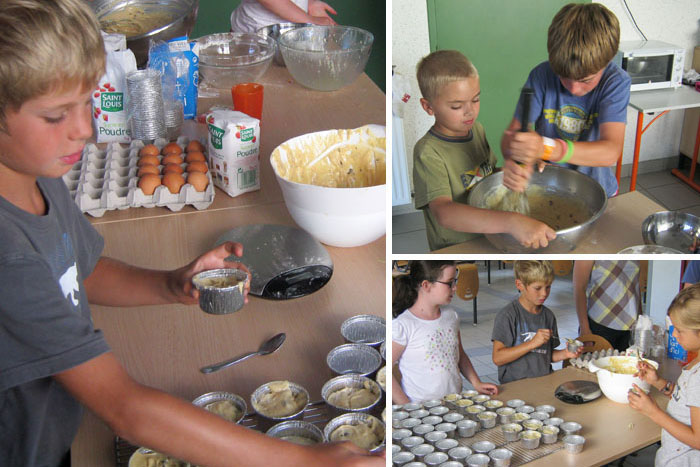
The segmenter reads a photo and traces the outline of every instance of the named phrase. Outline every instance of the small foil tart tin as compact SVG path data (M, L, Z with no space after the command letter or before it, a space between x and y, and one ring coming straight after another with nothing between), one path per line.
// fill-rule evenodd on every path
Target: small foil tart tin
M402 452L400 446L395 444L392 444L391 453L392 451L392 456L396 455L398 452Z
M431 432L435 431L435 426L430 424L423 423L423 424L418 425L412 429L412 432L416 435L421 436L425 436Z
M332 416L337 416L346 412L363 412L367 413L373 410L381 400L382 392L378 383L370 378L354 374L348 374L335 377L325 383L321 390L321 394L322 398L329 408ZM361 407L343 407L335 405L329 401L329 397L335 392L346 388L363 389L367 388L370 392L376 396L373 402L368 405Z
M495 399L491 399L486 401L482 404L488 409L491 410L497 409L503 407L504 403L502 401Z
M463 446L459 446L449 450L448 453L449 458L453 460L458 461L463 463L473 452L469 447Z
M568 351L572 353L577 353L578 349L584 346L584 343L576 339L576 340L567 341L566 347Z
M546 419L550 418L548 413L541 411L537 411L530 413L531 420L532 419L533 419L541 421L548 420Z
M241 309L244 304L244 292L245 286L249 279L248 274L243 270L228 268L223 269L215 269L201 272L195 275L192 279L192 283L199 292L199 306L206 313L218 315L233 313ZM224 287L220 287L209 285L212 281L221 280L229 280L232 278L238 282L236 284Z
M516 408L516 412L530 414L535 411L535 408L533 406L527 405L523 405L521 406Z
M479 441L471 445L471 449L477 453L487 453L492 450L496 448L496 446L493 442L489 441Z
M421 424L421 420L413 417L402 420L400 428L412 429Z
M332 371L338 375L353 374L358 374L362 376L373 377L382 364L381 356L377 350L370 346L362 344L345 344L334 348L327 354L327 364Z
M488 455L481 453L476 453L468 457L466 461L466 466L471 467L484 467L489 465L490 459Z
M442 452L447 452L451 449L455 448L459 445L459 441L455 439L449 437L442 440L438 441L434 444L436 449Z
M435 447L430 444L425 443L413 447L410 451L414 456L416 461L423 461L426 455L430 454L435 452Z
M373 453L383 450L385 443L385 439L386 429L384 423L376 417L365 413L353 412L355 413L346 413L330 420L324 428L323 432L325 437L328 441L332 441L332 435L335 431L335 430L344 425L356 425L363 424L375 426L375 432L381 439L380 443L369 451Z
M512 422L513 416L516 412L512 407L502 407L495 410L498 416L498 420L500 424L507 424Z
M426 441L433 445L439 441L440 441L447 438L447 433L440 431L432 431L428 433L426 433L424 437Z
M424 444L425 441L423 437L413 435L415 436L409 436L402 439L400 441L401 446L405 449L409 451L414 447L419 445Z
M464 438L467 437L471 437L475 435L479 427L479 423L470 419L467 419L456 422L456 424L459 436Z
M513 456L513 452L505 448L499 448L493 450L489 452L489 456L491 459L494 467L506 467L510 466L511 460Z
M543 422L539 420L534 419L530 419L522 422L522 424L523 428L527 430L531 430L535 431L540 429L543 425Z
M237 408L240 413L236 420L229 420L235 423L240 423L246 414L247 410L247 405L244 399L238 395L226 392L219 391L217 392L211 392L202 395L193 400L193 404L206 410L206 406L213 403L223 401L229 401Z
M430 412L427 410L422 408L409 412L409 416L412 418L416 418L421 419L426 417L430 415Z
M491 411L485 411L478 414L477 417L483 429L493 428L495 425L498 417L496 413Z
M521 442L522 446L527 449L535 449L539 446L542 435L540 432L532 430L523 430L519 435Z
M521 424L525 421L530 419L530 415L526 413L516 411L516 412L512 417L512 421L517 423L521 423Z
M432 425L434 426L439 424L443 422L443 418L439 416L435 415L430 415L430 416L423 418L422 421L425 424Z
M394 466L402 466L410 462L414 461L415 455L410 452L402 451L397 453L392 453L392 462Z
M473 405L471 406L466 407L465 414L470 418L475 421L479 422L478 415L479 414L487 410L486 409L485 407L481 405Z
M441 423L435 426L435 431L441 432L445 432L446 433L448 438L455 438L457 426L453 423Z
M577 435L581 431L582 427L579 423L567 421L560 424L559 426L560 430L564 432L565 435Z
M543 425L539 430L542 434L542 442L545 444L551 444L557 442L558 438L559 431L560 431L558 427L550 425Z
M433 452L429 454L424 457L423 462L428 466L438 466L443 463L448 461L449 457L446 453L437 451L439 452Z
M439 467L463 467L464 464L461 462L456 461L452 460L449 460L440 464L439 463Z
M434 399L430 400L423 402L423 406L427 409L442 405L442 401L438 399Z
M552 417L543 421L545 425L550 425L559 427L563 422L563 419L558 417Z
M516 409L526 404L524 400L518 399L507 400L506 405L509 407L515 408Z
M466 417L465 416L459 413L455 412L449 412L443 416L443 420L446 422L451 423L455 423L464 419Z
M519 434L523 429L522 425L515 423L508 423L510 424L505 424L501 426L502 431L505 439L509 442L517 441L519 438Z
M294 437L310 439L310 444L318 444L326 442L323 432L316 426L311 423L298 420L291 420L279 423L270 428L266 433L269 436L277 438Z
M466 391L462 391L461 394L463 398L468 398L470 399L480 394L475 390L464 390Z
M420 403L416 402L411 402L404 404L402 407L403 410L409 412L409 413L414 410L422 409L423 407L424 406Z
M564 445L567 452L575 454L580 453L583 449L585 442L585 437L578 435L568 435L563 438Z
M453 403L458 400L462 399L463 397L461 394L457 393L452 393L444 396L443 399L446 403Z
M536 411L540 412L544 412L548 414L551 418L552 414L557 410L554 406L547 404L543 405L540 405L536 407Z
M475 404L472 400L467 398L463 398L458 400L453 403L457 411L462 414L467 415L467 408Z
M400 441L408 437L412 436L413 432L411 430L407 429L396 429L392 430L392 439L396 441Z
M431 408L429 411L430 414L433 415L443 416L449 412L449 408L445 406L438 406Z
M491 399L490 395L480 394L479 395L473 396L471 399L477 404L485 405L483 403Z
M383 317L367 314L353 316L344 321L341 326L341 334L347 343L366 344L377 348L385 341L386 331L386 323Z
M392 414L391 415L392 419L392 423L395 422L400 422L410 417L409 413L405 411L401 410L392 410ZM392 425L395 427L396 429L396 425Z
M261 412L258 404L262 397L270 392L270 385L274 383L281 383L277 381L263 384L255 390L251 396L251 405L257 414L259 421L259 427L261 431L265 431L278 423L289 420L302 420L304 411L309 402L310 398L307 390L300 385L292 382L288 382L291 391L293 395L303 394L305 402L298 411L288 415L279 417L274 417Z

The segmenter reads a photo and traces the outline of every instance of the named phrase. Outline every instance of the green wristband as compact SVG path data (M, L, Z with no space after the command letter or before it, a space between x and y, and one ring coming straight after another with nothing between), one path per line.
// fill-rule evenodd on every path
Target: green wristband
M573 155L574 149L574 143L570 140L566 139L564 140L566 143L568 148L566 153L563 158L556 162L559 164L563 164L569 161Z

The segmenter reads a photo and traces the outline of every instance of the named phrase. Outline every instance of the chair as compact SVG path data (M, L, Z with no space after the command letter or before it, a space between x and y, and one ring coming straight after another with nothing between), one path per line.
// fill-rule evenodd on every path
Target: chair
M592 334L585 334L576 338L580 341L584 344L584 353L594 352L595 351L611 349L613 345L603 337L598 335ZM563 361L562 367L565 367L569 365L568 359Z
M478 268L476 264L470 263L457 264L458 275L456 287L456 295L461 299L466 301L473 300L473 325L477 326L477 297L479 286Z
M551 262L553 267L555 276L568 276L572 272L573 266L573 260L552 260Z

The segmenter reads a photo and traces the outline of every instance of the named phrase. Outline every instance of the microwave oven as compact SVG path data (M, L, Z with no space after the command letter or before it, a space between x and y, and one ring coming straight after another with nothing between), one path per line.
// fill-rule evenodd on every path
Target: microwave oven
M684 69L685 50L678 46L659 41L620 41L619 49L614 60L619 66L627 72L631 79L631 91L647 90L680 87Z

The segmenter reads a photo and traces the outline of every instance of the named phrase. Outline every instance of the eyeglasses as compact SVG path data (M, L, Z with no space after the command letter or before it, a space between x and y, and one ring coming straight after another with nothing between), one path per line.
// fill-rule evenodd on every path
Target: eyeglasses
M437 280L433 282L435 282L447 285L452 288L453 286L454 288L457 282L457 278L455 278L450 281L441 281Z

